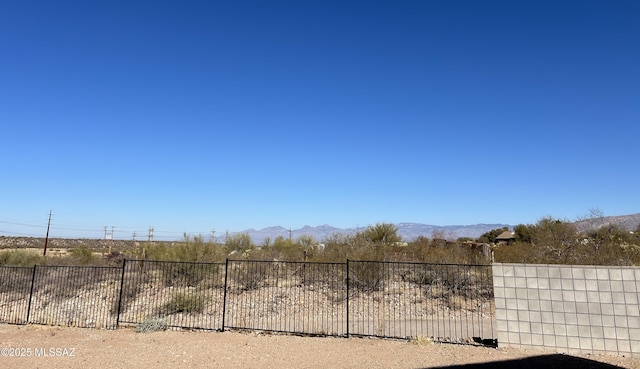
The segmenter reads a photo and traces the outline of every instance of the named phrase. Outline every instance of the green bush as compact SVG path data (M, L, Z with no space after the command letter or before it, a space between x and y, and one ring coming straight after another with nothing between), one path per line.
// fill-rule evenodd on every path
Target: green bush
M14 250L12 251L0 251L0 265L19 266L23 266L30 267L43 262L43 257L40 255L31 251L23 250Z
M69 255L73 264L80 265L92 265L99 264L100 260L94 256L91 248L85 245L81 245L81 246L74 248L70 250Z
M204 242L203 236L198 236L192 237L185 233L183 241L174 244L160 243L145 243L132 253L134 257L152 260L164 261L199 262L220 262L225 260L227 254L224 246L219 245L213 242Z
M640 243L634 238L632 234L613 225L609 225L581 234L577 232L574 225L550 218L543 218L537 223L528 227L530 241L526 243L527 237L520 237L518 241L511 245L499 245L494 248L495 262L512 263L588 265L640 265Z

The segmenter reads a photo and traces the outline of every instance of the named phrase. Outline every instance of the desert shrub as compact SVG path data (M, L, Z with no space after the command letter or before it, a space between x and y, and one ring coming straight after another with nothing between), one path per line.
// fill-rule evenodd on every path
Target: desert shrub
M414 337L411 337L410 342L415 345L427 346L435 344L434 343L434 341L430 338L423 336L418 336Z
M235 262L231 272L231 276L237 288L242 291L250 291L258 289L264 285L267 279L268 273L265 267L271 264L262 262Z
M541 218L535 225L518 225L514 227L516 242L510 245L497 245L494 249L495 262L512 263L552 264L587 265L640 265L640 246L632 234L610 223L594 230L589 230L584 233L578 233L575 223L556 219L549 217Z
M94 256L91 248L85 245L81 245L81 246L74 248L69 251L69 256L71 264L80 265L92 265L101 264L101 259Z
M343 262L349 257L349 253L347 249L346 244L347 236L342 235L336 233L326 238L323 242L324 246L325 245L323 250L314 255L311 261L324 262Z
M292 261L304 261L306 257L304 246L301 244L299 240L294 241L290 239L286 239L281 236L277 236L273 242L269 242L268 245L260 250L255 250L252 254L251 260L269 260Z
M213 242L205 242L203 236L191 236L185 233L182 241L175 243L147 243L143 244L133 251L132 256L139 258L151 260L164 261L195 262L220 262L225 260L227 252L224 247Z
M450 265L444 268L438 280L438 282L443 292L447 296L455 295L456 296L469 297L473 284L472 284L468 274L465 270L461 270L458 266Z
M447 306L454 309L460 308L461 302L473 300L484 301L491 299L493 295L493 285L490 266L477 265L447 264L410 264L400 267L397 273L401 280L412 284L430 299L438 299Z
M494 248L494 257L496 262L503 263L545 263L549 263L549 260L545 260L539 257L540 253L529 243L520 242L518 241L511 245L499 245Z
M232 235L228 236L225 242L225 246L228 252L236 251L238 254L242 254L248 251L255 249L255 245L252 240L248 233L239 233Z
M199 262L219 262L224 260L226 256L226 251L223 247L213 242L204 242L203 236L197 236L191 237L187 234L184 234L184 241L173 247L173 260L176 261Z
M199 294L189 294L184 292L180 292L174 294L169 302L166 303L163 308L163 312L166 314L187 313L191 314L198 313L202 313L205 308L205 300L203 296Z
M167 329L167 324L164 318L156 317L149 317L142 322L136 325L136 333L148 333L153 332L162 331Z
M386 223L379 223L368 227L361 233L367 241L374 244L392 245L397 243L402 242L402 237L398 234L398 230L396 226L392 224Z
M107 254L105 258L105 262L107 265L116 266L122 266L125 258L124 254L118 251L113 251L108 254Z
M634 235L616 225L610 224L588 232L576 248L578 249L577 255L582 264L603 265L637 265L640 261L637 254L638 244L634 244L636 240Z
M392 258L390 250L392 250L395 244L386 242L386 237L384 242L377 239L375 235L360 232L352 235L345 235L335 234L328 238L323 242L324 246L324 250L318 250L313 252L309 260L323 262L343 262L348 259L353 260L361 260L380 261Z
M349 263L350 271L349 269L350 286L361 292L369 292L378 291L383 288L385 275L384 270L384 263L378 262L359 262L355 261Z
M206 279L215 279L219 266L218 264L202 263L186 263L180 262L178 263L161 263L159 267L161 271L162 279L163 283L167 286L188 287L196 286Z
M31 267L35 265L43 263L43 257L40 255L31 251L23 250L13 250L11 251L4 251L0 252L0 265L21 266Z
M433 269L430 265L422 264L417 264L399 271L399 275L402 281L408 282L414 284L418 286L428 286L437 283L437 275Z

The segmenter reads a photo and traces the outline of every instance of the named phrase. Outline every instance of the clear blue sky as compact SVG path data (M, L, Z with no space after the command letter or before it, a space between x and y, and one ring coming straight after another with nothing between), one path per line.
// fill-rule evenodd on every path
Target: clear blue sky
M0 235L44 235L49 209L53 211L51 236L102 236L103 226L114 226L116 239L144 235L153 225L156 237L177 238L184 232L206 234L280 225L289 228L327 224L345 228L385 222L415 222L438 225L489 223L534 223L543 216L572 220L596 207L606 215L640 213L640 1L621 1L27 1L3 1L0 6Z

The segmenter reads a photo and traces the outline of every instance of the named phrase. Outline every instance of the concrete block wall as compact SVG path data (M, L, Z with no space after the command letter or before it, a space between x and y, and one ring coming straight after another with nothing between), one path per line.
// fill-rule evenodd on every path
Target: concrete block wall
M532 348L570 353L601 353L640 357L640 268L632 267L576 266L552 265L504 264L496 263L493 267L493 273L498 343L500 347Z

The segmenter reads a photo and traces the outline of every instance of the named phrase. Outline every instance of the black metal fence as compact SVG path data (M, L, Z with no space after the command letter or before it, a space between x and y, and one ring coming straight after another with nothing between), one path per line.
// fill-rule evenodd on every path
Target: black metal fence
M134 260L125 260L122 270L122 288L117 312L118 324L123 323L135 324L143 322L149 317L163 317L169 327L175 327L214 330L222 330L224 317L225 263L199 263Z
M0 267L0 322L14 324L29 323L114 329L123 324L139 324L151 317L162 317L170 327L211 330L242 329L317 335L344 336L352 335L403 338L424 336L440 341L464 342L469 339L491 340L495 338L493 287L490 265L459 265L358 261L349 260L345 263L318 263L230 260L223 263L195 263L140 260L125 260L122 267L61 266Z
M346 264L342 263L262 262L258 261L234 261L227 264L228 286L227 290L225 327L239 329L266 330L270 331L339 336L348 334L346 303Z
M349 333L355 335L401 338L410 337L432 337L439 341L457 341L474 337L488 339L494 339L493 316L494 312L493 285L490 266L381 262L348 261L348 269L349 291L348 295Z
M28 314L31 291L36 268L20 267L8 267L4 266L0 268L0 322L15 324L26 324L28 321Z

